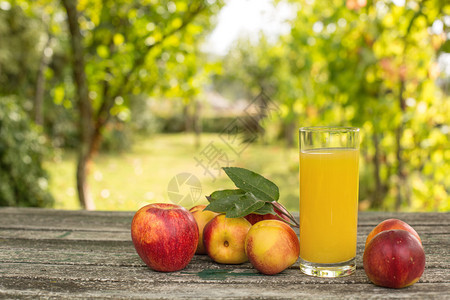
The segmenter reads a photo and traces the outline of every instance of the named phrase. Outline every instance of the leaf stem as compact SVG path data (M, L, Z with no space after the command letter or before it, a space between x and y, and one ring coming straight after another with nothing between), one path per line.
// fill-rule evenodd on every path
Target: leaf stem
M287 217L291 222L287 221L286 219L282 218L277 214L278 218L279 218L287 223L291 226L299 228L299 224L297 221L287 209L281 204L275 201L273 203L272 201L272 206L279 211L282 215Z
M296 228L300 227L296 224L290 221L286 220L286 219L281 217L280 215L276 214L276 216L279 220L284 222L292 227L298 227Z

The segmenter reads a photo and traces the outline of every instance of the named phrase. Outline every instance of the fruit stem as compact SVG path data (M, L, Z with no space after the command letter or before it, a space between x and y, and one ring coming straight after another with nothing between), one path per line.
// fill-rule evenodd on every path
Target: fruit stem
M292 227L296 227L298 228L299 226L295 224L294 223L287 220L281 217L277 214L276 216L279 220L284 222Z
M277 214L277 217L281 220L285 222L290 225L290 226L299 228L299 224L296 220L283 205L277 202L272 202L272 206L278 210L282 215L288 217L291 222L287 221L286 219L282 218Z

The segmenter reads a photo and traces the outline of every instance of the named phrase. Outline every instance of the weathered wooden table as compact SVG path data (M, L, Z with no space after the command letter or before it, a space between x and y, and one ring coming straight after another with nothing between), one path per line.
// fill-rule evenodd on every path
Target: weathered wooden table
M450 298L450 213L441 214L435 213L360 213L358 235L357 268L356 274L338 279L325 279L311 277L301 274L297 264L275 276L260 275L249 263L238 265L220 265L213 262L206 256L195 256L189 265L182 271L170 273L157 273L146 267L135 252L130 236L130 228L133 212L106 212L62 211L42 209L0 208L0 298L196 298L384 298ZM363 270L362 257L365 239L370 230L381 221L393 217L399 218L407 222L417 230L422 239L426 255L426 269L420 281L411 287L398 290L378 287L370 283Z

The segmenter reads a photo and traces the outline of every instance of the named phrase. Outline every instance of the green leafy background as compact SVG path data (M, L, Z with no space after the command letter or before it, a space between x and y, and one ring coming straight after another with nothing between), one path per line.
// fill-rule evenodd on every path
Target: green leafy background
M286 2L296 14L289 23L290 31L276 38L264 35L241 37L223 58L207 52L201 45L216 24L218 15L224 4L220 1L125 1L79 0L78 4L90 97L94 111L98 111L107 87L111 95L121 90L109 111L111 118L103 130L102 148L91 164L89 180L97 207L101 209L135 210L147 202L167 202L167 183L179 172L190 172L200 179L204 196L218 189L232 188L223 172L215 172L213 178L200 169L194 159L212 141L230 158L230 166L241 166L262 174L278 185L280 201L291 210L298 210L298 182L297 127L323 125L361 127L360 210L448 211L450 207L450 122L449 73L438 62L439 57L448 56L450 7L446 2L437 0L396 2L386 1L274 1L274 7ZM72 75L70 41L65 12L59 0L0 0L0 150L0 164L10 166L0 168L1 205L50 206L53 193L55 208L79 209L74 186L75 149L79 143L78 112ZM211 107L211 90L237 103L240 99L255 100L262 91L277 108L258 119L257 138L238 156L225 146L219 135L234 119L247 120L245 113L231 110L220 113ZM40 70L44 76L43 123L34 125L36 90ZM170 34L196 5L204 7L203 11L177 33ZM132 73L133 61L143 61ZM206 203L206 199L200 197L196 203Z

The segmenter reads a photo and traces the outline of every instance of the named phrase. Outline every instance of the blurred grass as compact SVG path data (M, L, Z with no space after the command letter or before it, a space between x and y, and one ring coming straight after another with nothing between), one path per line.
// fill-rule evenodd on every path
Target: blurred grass
M237 166L250 169L263 175L276 183L280 189L280 202L286 206L290 211L298 211L298 150L294 148L286 148L282 144L268 145L257 143L250 144L240 155L235 154L216 134L202 134L199 148L195 146L195 137L190 134L161 134L148 137L136 137L132 150L125 153L101 153L96 156L90 168L89 182L94 201L98 210L136 210L148 203L163 202L170 202L167 191L169 181L179 173L192 173L201 181L202 190L200 198L190 206L207 202L204 196L218 189L233 188L233 184L221 170L220 174L213 168L209 168L216 178L209 175L197 162L194 157L207 160L201 153L211 143L226 154L231 166ZM44 166L50 174L50 189L55 198L55 209L79 209L76 190L75 177L76 156L74 152L60 150L55 152L54 157L46 161ZM224 161L218 161L221 168L227 165Z

